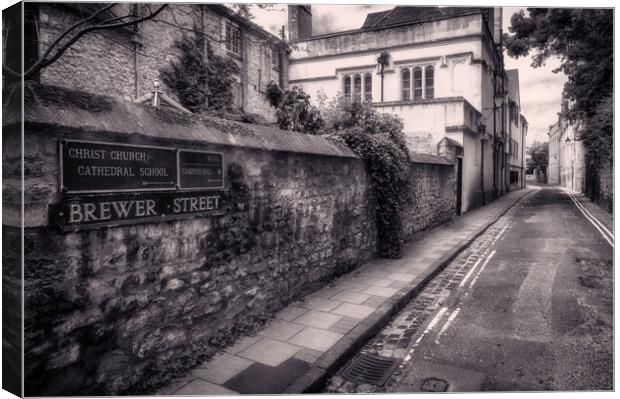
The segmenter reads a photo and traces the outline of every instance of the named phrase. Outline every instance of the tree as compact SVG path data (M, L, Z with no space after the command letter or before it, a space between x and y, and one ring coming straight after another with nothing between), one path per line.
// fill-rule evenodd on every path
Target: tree
M542 171L546 173L548 162L549 155L548 142L534 142L528 149L528 153L531 158L528 165L528 169L537 169Z
M271 81L267 87L266 96L271 105L276 108L276 116L278 125L281 129L301 132L311 134L319 134L324 125L324 121L318 109L310 104L310 96L305 93L301 88L295 86L290 89L282 90L275 82Z
M561 66L553 72L564 72L568 79L564 89L565 96L571 100L571 107L568 114L570 121L580 121L579 138L583 140L588 150L599 155L610 156L612 148L609 144L612 140L613 124L609 107L613 102L613 9L598 9L528 8L528 17L522 10L512 16L509 31L513 34L505 34L504 41L508 54L514 57L527 56L531 51L535 51L532 66L539 67L552 56L560 57Z
M110 3L102 6L98 6L89 12L85 11L85 16L57 36L46 49L42 51L42 55L31 64L24 65L24 71L16 70L3 63L3 75L15 79L32 79L42 69L54 63L74 44L86 35L94 32L132 26L142 23L155 17L163 11L167 6L166 4L160 5L152 9L150 4L136 4L132 7L115 7L120 3ZM19 19L6 22L6 36L19 41L21 26ZM24 24L35 24L32 20L36 17L26 2L25 8ZM90 10L93 6L84 4L82 10ZM116 14L120 9L121 15ZM17 32L17 35L10 32Z

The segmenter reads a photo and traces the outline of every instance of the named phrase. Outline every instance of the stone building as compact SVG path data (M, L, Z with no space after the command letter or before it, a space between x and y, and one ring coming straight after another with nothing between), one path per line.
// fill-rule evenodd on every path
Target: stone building
M159 79L160 71L179 55L173 43L184 35L201 35L206 39L203 51L207 52L207 42L214 53L234 60L239 67L239 73L234 76L233 90L235 107L250 113L256 113L273 120L274 111L265 100L264 93L267 83L271 80L284 84L285 66L281 65L285 60L280 39L224 6L215 4L175 4L170 5L154 18L136 26L91 32L80 39L55 63L43 69L36 79L42 83L120 97L129 100L133 100L152 90L154 81ZM52 41L71 25L103 6L98 4L58 3L25 3L32 12L36 24L25 24L39 29L24 33L34 39L26 42L26 53L37 59ZM103 18L122 15L141 5L133 3L121 3L110 10ZM163 90L168 94L173 95L172 91L164 86ZM150 4L153 9L158 4Z
M390 10L369 14L360 29L312 36L312 18L310 6L289 6L289 27L293 50L289 57L289 84L299 86L316 99L317 92L330 97L339 95L371 101L380 112L394 113L403 119L408 146L413 153L435 153L438 144L446 137L464 148L459 162L462 166L462 179L458 196L463 212L490 201L507 191L510 176L506 154L510 154L506 113L508 105L504 80L509 79L504 71L501 52L501 8L427 7L396 7ZM380 65L377 60L381 54L387 57L387 63ZM519 129L519 117L514 128Z
M508 160L507 165L507 170L508 174L505 178L507 183L507 189L510 190L520 189L525 187L525 147L528 124L526 119L520 112L520 101L519 78L518 69L506 70L507 80L507 94L508 104L507 109L508 117L506 118L507 128L507 136L508 144L506 147Z
M549 150L548 183L565 187L578 192L584 192L586 176L585 150L582 142L576 139L576 133L578 126L568 120L566 114L569 107L568 101L564 100L562 104L562 110L558 115L558 121L549 127Z

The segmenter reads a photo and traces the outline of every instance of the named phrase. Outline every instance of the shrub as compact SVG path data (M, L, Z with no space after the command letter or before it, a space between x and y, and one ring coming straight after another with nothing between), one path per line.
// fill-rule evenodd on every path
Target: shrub
M271 105L276 108L276 117L278 126L282 129L296 131L309 134L318 134L320 130L324 127L324 122L318 109L310 104L310 96L305 93L302 89L296 86L290 89L284 90L280 89L276 83L272 81L267 86L266 96Z
M207 44L207 60L204 55L204 38L199 35L193 36L184 36L174 42L174 47L179 50L180 55L179 59L160 71L160 77L163 83L174 92L183 106L195 113L205 109L231 111L233 103L232 84L234 82L233 75L239 72L239 67L234 61L228 58L219 56L213 53L209 45Z

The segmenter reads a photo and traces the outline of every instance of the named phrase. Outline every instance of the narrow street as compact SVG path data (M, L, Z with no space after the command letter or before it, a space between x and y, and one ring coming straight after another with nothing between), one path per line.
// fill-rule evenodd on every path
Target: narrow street
M366 344L360 353L393 359L398 366L383 385L350 377L350 364L344 366L327 384L325 390L329 392L371 392L557 390L613 390L613 236L604 237L605 228L593 226L566 192L546 185L525 197L450 264L376 336Z

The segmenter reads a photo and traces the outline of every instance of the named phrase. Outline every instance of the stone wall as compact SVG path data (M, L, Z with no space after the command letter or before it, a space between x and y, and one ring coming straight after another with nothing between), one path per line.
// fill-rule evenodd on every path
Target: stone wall
M25 89L24 195L25 381L26 395L46 395L143 393L203 360L264 323L276 311L375 256L377 236L373 201L366 167L350 150L324 138L196 115L185 115L66 89L35 85ZM145 223L64 233L50 225L49 206L63 200L59 188L59 142L61 138L104 141L223 152L226 190L230 198L230 209L225 215L156 223ZM423 229L450 219L454 213L454 167L443 157L426 156L412 164L413 201L402 216L408 239ZM15 244L20 238L22 222L19 213L21 196L18 161L21 153L19 107L9 107L4 114L4 140L3 231ZM2 256L14 276L20 270L17 246Z
M127 28L113 30L103 30L87 34L70 48L57 62L42 70L40 79L41 83L85 90L92 93L110 95L133 100L152 90L154 81L159 79L160 72L179 56L178 51L174 46L175 41L184 35L197 34L203 35L210 44L215 53L221 56L230 56L240 66L241 72L236 78L242 88L236 102L247 112L256 113L270 121L274 120L275 112L264 98L264 87L269 80L279 81L279 71L273 68L266 55L277 38L265 32L261 34L240 24L242 35L242 54L234 56L224 48L223 22L228 18L215 6L192 4L171 4L154 19L140 24L137 33ZM79 15L66 6L43 3L39 5L40 53L65 29L80 19ZM162 90L176 99L175 94L164 85ZM127 3L116 7L130 7Z
M407 207L402 216L404 236L407 240L414 238L417 233L450 220L456 215L456 179L455 166L442 157L425 155L423 159L418 159L421 155L414 154L412 157L414 161L411 165L411 179L412 183L411 190L412 201Z
M350 151L323 138L210 118L204 120L138 105L51 88L33 89L26 100L25 147L25 309L26 395L137 393L202 360L262 323L280 308L374 256L376 235L365 165ZM58 141L62 138L94 140L222 151L225 159L226 190L230 193L232 209L223 216L88 230L64 234L49 226L48 206L61 200L58 190ZM19 169L8 169L3 188L4 207L9 211L19 206ZM9 163L20 157L19 128L12 129L3 153L13 155ZM5 219L5 235L18 237L21 221L17 217ZM17 110L3 122L10 125L19 119Z
M585 157L585 194L592 200L600 205L608 211L613 212L614 191L613 160L592 158L587 155Z

